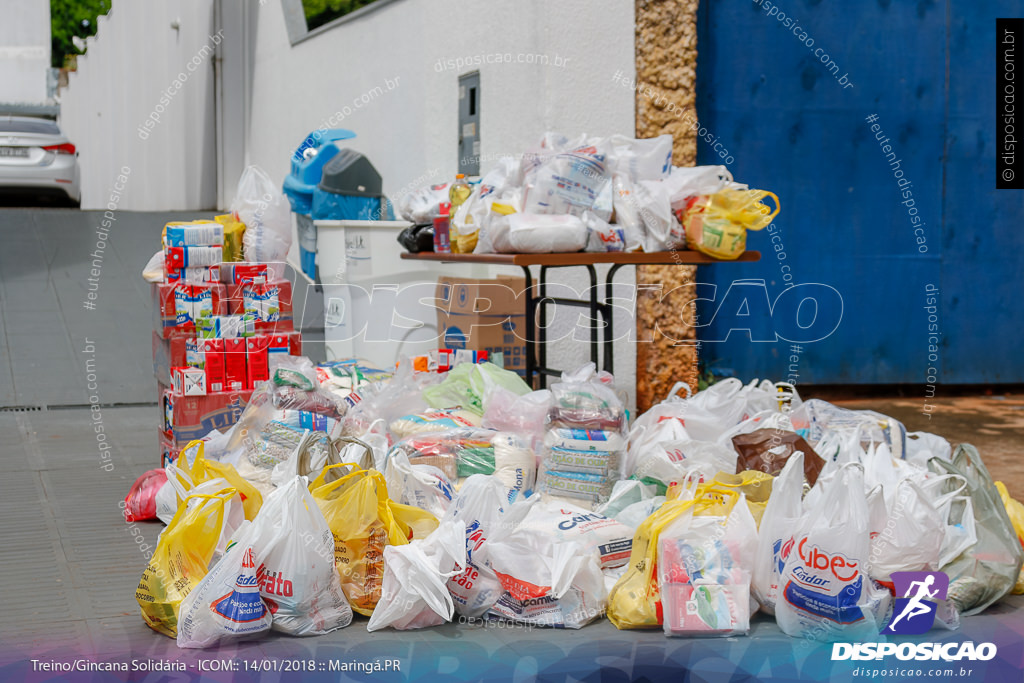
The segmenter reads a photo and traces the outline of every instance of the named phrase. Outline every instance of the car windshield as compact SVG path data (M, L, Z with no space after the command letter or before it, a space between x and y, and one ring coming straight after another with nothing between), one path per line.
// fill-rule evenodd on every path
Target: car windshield
M58 127L55 123L41 119L26 119L0 118L0 132L52 134L59 135L60 131Z

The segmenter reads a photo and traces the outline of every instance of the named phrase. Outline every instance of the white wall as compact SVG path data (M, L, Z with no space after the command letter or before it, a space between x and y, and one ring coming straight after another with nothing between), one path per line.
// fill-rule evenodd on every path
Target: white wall
M633 3L610 0L566 0L556 3L539 0L491 0L481 3L447 0L400 0L292 46L288 40L280 1L271 0L259 7L253 85L253 112L248 146L250 162L263 166L275 179L284 179L290 154L308 133L376 86L385 87L386 79L398 80L398 86L357 109L335 126L354 130L359 137L345 144L366 154L383 176L386 192L392 195L423 174L439 179L453 178L457 163L457 83L459 74L477 67L437 72L437 61L450 58L470 58L497 53L530 53L570 59L564 68L531 64L481 64L481 153L484 158L526 150L548 129L597 134L632 133L635 104L631 92L611 84L612 73L620 69L630 76L634 73Z
M128 210L175 210L213 208L216 203L216 146L214 116L214 28L213 0L166 0L158 2L117 1L108 15L99 17L97 35L87 41L87 54L78 58L78 71L69 75L69 87L61 92L61 126L80 152L83 209L106 208L111 188L123 165L131 169L128 183L116 206ZM157 117L150 130L137 130L153 115Z
M13 103L44 104L47 99L47 71L50 67L51 41L49 0L0 0L0 103Z
M399 0L292 46L289 42L281 2L270 0L259 8L256 29L252 120L247 147L249 162L263 166L276 181L289 171L289 156L306 135L349 106L353 111L333 126L354 130L358 137L343 144L364 153L383 176L385 192L394 198L408 190L410 183L426 176L431 183L453 178L457 168L458 75L479 69L481 84L481 172L486 172L499 154L520 154L535 144L546 130L603 135L634 132L634 98L632 92L611 83L616 70L631 79L635 72L633 3L619 0L490 0L481 3L450 0ZM460 58L469 60L497 53L547 55L550 64L495 63L438 71L437 61ZM567 339L549 348L548 364L566 369L589 359L589 346ZM635 387L635 347L619 342L615 360L622 387ZM555 272L552 276L583 291L585 277L575 269ZM380 85L384 92L359 108L354 101ZM559 337L576 317L560 311ZM616 318L619 331L635 327L627 315ZM474 276L467 267L453 266L451 272ZM620 281L632 282L632 271L619 273ZM561 68L553 66L556 56L569 61ZM387 80L399 82L391 91L386 88ZM503 271L520 276L518 268Z
M289 42L281 0L249 3L241 13L235 0L222 0L224 73L221 140L216 139L214 80L209 57L165 108L159 124L141 141L136 130L150 114L163 92L215 31L215 0L164 0L142 3L117 0L109 17L103 19L63 97L62 117L65 130L81 151L84 209L105 206L109 189L123 164L133 169L118 208L135 210L194 209L229 205L236 179L227 177L237 145L225 142L224 129L243 131L245 160L263 167L278 184L288 174L290 154L306 135L336 117L334 127L351 128L359 137L344 144L364 153L383 176L385 192L394 198L418 185L449 180L457 170L457 76L478 69L481 76L481 171L486 172L500 154L518 154L534 145L546 130L603 135L634 132L634 93L611 83L616 71L631 79L634 73L634 3L620 0L490 0L481 3L450 0L396 0L293 45ZM566 341L552 346L548 363L565 369L583 362L590 353L585 343ZM503 62L438 71L437 62L457 58L469 61L497 54L539 62L537 55L547 55L548 64ZM623 387L635 384L634 345L619 343L616 361ZM557 270L555 277L583 290L585 279ZM219 148L222 180L219 195L216 180ZM624 316L617 323L620 330L634 327ZM179 17L181 29L169 27Z

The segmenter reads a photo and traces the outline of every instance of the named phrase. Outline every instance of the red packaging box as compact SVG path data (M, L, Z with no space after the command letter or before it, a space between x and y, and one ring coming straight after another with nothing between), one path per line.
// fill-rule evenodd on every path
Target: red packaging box
M161 467L165 467L168 463L176 460L181 449L175 449L173 437L161 431L158 434L158 444L161 455Z
M245 339L246 345L247 388L252 390L257 382L269 379L269 364L268 351L271 340L271 336L256 336Z
M231 391L245 390L248 386L246 366L246 350L245 339L241 338L223 340L224 344L225 389Z
M165 386L171 386L171 377L170 368L175 367L187 367L206 368L206 356L202 348L202 341L193 337L175 336L164 339L159 331L155 331L152 336L152 346L154 374L159 383Z
M225 387L225 378L224 345L225 339L205 339L199 341L200 349L204 356L208 391L214 392L223 391Z
M165 339L177 336L195 336L195 320L202 315L226 315L227 288L221 283L178 283L154 283L152 287L154 316L154 329Z
M172 448L179 451L191 441L202 438L215 429L224 433L238 421L251 396L251 391L230 391L210 393L204 396L173 396L169 390L162 390L161 395L161 405L165 414L172 424L170 433L161 432L163 439L167 440Z
M248 280L250 281L256 277L262 277L266 278L270 277L269 265L265 263L254 263L240 262L238 263L223 263L220 271L221 281L227 284L239 284Z
M265 335L269 338L268 353L272 355L280 353L280 354L297 356L302 354L301 332L294 330L267 335Z

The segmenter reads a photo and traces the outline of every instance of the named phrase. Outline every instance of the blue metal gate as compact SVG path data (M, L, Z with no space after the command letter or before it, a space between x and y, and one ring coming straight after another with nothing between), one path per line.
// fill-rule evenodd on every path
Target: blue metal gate
M1020 15L1020 2L858 2L706 0L701 3L698 36L698 164L721 164L723 148L734 160L729 166L737 180L777 193L783 205L772 232L748 233L748 248L763 252L762 262L701 268L698 280L718 285L718 296L698 306L702 339L729 338L702 344L703 359L742 378L769 377L807 383L1024 383L1024 355L1016 352L1021 325L1014 305L1024 299L1024 191L995 190L995 17ZM842 319L836 331L823 340L805 344L752 342L748 333L739 331L746 311L721 300L730 283L743 278L764 279L771 301L791 283L825 283L842 296ZM817 315L839 317L835 307L825 306ZM802 326L814 310L801 309Z

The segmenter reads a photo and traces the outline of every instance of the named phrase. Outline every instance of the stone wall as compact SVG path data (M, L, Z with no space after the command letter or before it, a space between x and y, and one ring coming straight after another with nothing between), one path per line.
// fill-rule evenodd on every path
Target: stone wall
M669 133L674 138L673 165L687 166L696 164L696 135L684 121L684 116L696 121L697 0L636 0L636 138L647 138ZM664 298L662 294L693 283L696 277L696 266L642 266L637 269L638 296L637 305L637 405L638 414L664 398L676 381L686 380L695 391L697 376L697 350L694 343L692 287Z

